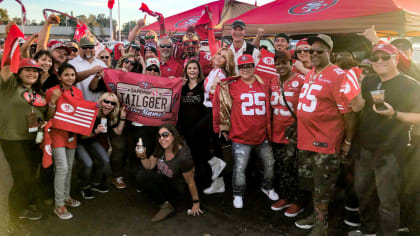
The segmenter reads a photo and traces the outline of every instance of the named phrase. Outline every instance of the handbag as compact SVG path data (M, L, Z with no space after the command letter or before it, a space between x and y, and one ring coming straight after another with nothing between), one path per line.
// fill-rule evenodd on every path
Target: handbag
M286 140L287 138L289 142L296 144L297 142L297 117L296 115L290 107L285 97L283 85L283 81L280 80L282 97L285 104L287 108L292 115L294 119L294 122L286 128L285 132Z

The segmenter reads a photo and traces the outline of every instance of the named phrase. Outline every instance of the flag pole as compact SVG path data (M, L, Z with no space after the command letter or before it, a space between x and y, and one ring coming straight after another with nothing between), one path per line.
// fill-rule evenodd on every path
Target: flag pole
M109 41L113 41L113 25L112 22L113 24L112 19L112 9L110 9L110 37Z
M118 0L118 22L119 26L118 27L119 31L118 36L118 40L121 41L121 26L120 22L121 24L120 17L120 0Z

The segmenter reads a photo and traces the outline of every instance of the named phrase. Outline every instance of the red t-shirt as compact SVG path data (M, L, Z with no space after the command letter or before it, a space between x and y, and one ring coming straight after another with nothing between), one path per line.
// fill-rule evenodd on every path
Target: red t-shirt
M183 68L183 67L179 62L172 58L171 58L165 63L161 61L160 64L161 76L163 77L167 77L171 76L180 77L182 76Z
M344 129L344 121L343 114L351 111L349 107L343 105L345 102L340 95L341 82L344 77L345 72L337 66L331 64L317 75L315 73L315 68L310 71L305 77L305 81L301 89L297 110L298 124L298 142L297 147L299 149L321 153L331 154L338 153L343 139Z
M77 135L75 134L70 134L70 132L58 129L52 128L51 129L50 135L52 142L52 148L66 147L67 148L74 149L76 148L77 140ZM83 94L81 90L74 86L72 86L74 98L80 99L83 100ZM56 89L60 89L60 85L57 85L47 90L46 94L46 98L48 102L50 102L52 95L53 91ZM70 96L71 96L71 91L69 90L64 90L64 93ZM72 142L69 142L69 140L72 136L73 138Z
M259 83L255 80L252 85L249 85L239 79L229 85L229 91L232 99L231 120L231 127L229 137L233 142L244 144L255 145L261 144L266 139L268 139L267 130L267 120L266 113L269 112L269 93L267 88Z
M279 81L277 78L272 80L271 87L271 96L270 103L273 110L272 125L272 131L273 137L272 141L276 143L288 143L284 133L287 127L291 125L295 120L291 113L288 109L284 101L281 90L281 86ZM289 106L293 111L296 114L297 107L299 98L299 94L304 82L305 77L300 74L295 74L295 76L289 79L283 83L284 91L285 96Z

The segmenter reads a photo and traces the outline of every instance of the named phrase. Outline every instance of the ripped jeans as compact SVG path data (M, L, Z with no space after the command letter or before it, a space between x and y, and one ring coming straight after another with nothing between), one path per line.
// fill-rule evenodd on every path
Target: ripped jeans
M258 156L262 161L264 169L264 176L262 186L262 188L268 190L273 188L274 166L274 159L271 145L266 139L264 142L258 145L251 145L236 143L232 142L232 153L234 160L233 172L232 181L233 195L238 196L243 196L245 192L246 186L246 178L245 173L250 157L251 149L255 148Z

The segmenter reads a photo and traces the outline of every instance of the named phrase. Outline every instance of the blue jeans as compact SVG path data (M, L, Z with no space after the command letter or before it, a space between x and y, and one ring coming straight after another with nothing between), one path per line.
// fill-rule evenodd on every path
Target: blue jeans
M106 176L107 177L111 175L110 163L110 159L108 155L103 147L98 141L87 143L78 143L76 150L79 158L83 167L80 174L81 180L81 187L84 188L88 187L90 181L95 185L99 184L106 180ZM95 173L91 180L91 176L93 165L93 159L99 164L95 170ZM89 155L88 151L94 155Z
M246 178L245 173L248 163L250 156L251 150L255 147L258 156L262 161L264 169L264 176L262 186L262 188L268 190L273 188L274 164L274 159L271 145L266 139L264 142L258 145L251 145L236 143L232 142L232 154L234 159L233 174L232 181L233 195L238 196L243 196L245 192L246 186Z

